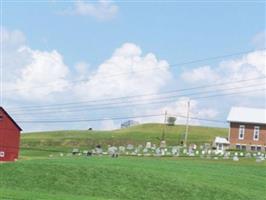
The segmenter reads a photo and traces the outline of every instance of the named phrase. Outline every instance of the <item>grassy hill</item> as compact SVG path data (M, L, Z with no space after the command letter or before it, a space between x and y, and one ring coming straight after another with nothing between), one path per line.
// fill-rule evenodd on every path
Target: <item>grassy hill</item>
M135 126L130 128L111 131L91 131L87 130L73 131L61 131L43 132L22 134L22 147L59 147L63 148L82 147L93 147L98 144L105 146L110 145L142 144L144 145L147 141L157 144L159 144L159 140L162 136L163 124L142 124L144 125ZM222 136L227 137L227 129L225 128L202 127L198 126L190 126L188 138L188 142L191 143L201 144L206 142L210 143L217 136ZM181 125L174 126L167 126L165 130L165 138L168 145L176 145L181 143L179 142L183 139L185 131L185 126Z

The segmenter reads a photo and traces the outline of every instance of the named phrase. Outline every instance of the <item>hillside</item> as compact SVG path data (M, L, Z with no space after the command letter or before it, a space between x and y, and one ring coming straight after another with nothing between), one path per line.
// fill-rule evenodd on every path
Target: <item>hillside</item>
M54 147L58 148L87 147L92 147L98 144L100 144L104 146L109 145L114 145L139 144L144 144L148 141L153 143L158 144L162 134L163 124L145 124L125 129L121 129L112 131L91 131L87 130L65 131L40 132L32 133L22 134L22 147ZM198 144L208 142L210 143L213 140L215 136L227 136L227 129L225 128L202 127L198 126L190 126L189 130L188 141L190 143L194 143ZM185 130L185 126L181 125L174 126L167 126L165 132L165 137L168 145L175 145L179 144L182 139L184 135Z

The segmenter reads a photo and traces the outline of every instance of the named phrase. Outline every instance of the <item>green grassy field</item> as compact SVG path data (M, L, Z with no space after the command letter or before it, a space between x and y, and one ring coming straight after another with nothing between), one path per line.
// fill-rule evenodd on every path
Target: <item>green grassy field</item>
M97 144L109 145L144 144L147 140L157 144L161 135L162 126L158 124L148 124L130 128L108 132L86 131L66 131L22 134L22 147L20 158L16 163L0 163L0 200L123 200L127 199L132 200L192 200L196 199L203 200L244 200L251 199L266 200L266 162L256 163L254 158L247 159L241 158L239 162L221 159L217 160L210 159L173 157L127 157L111 158L107 156L80 157L76 156L58 156L63 151L70 151L74 147L84 148L93 147ZM227 130L222 128L190 127L189 142L199 144L205 142L211 142L215 136L227 136ZM167 144L172 145L178 144L185 127L180 125L173 127L167 127L166 136ZM54 157L49 157L52 153Z
M149 141L156 144L159 144L159 140L162 135L163 124L144 124L126 129L122 129L111 131L58 131L35 133L28 133L22 135L22 146L27 147L56 147L67 148L84 147L86 148L91 147L95 147L95 145L100 144L104 146L108 145L117 145L115 146L130 144L141 144L145 145L145 142ZM227 137L228 131L224 128L215 128L207 127L191 126L189 130L188 142L191 143L201 144L206 142L211 143L216 136L222 136ZM175 145L179 144L183 137L185 130L185 126L181 125L176 126L166 126L166 141L168 145Z
M237 200L256 199L261 200L266 199L266 188L265 184L266 178L266 164L244 159L239 162L234 162L230 160L210 160L187 158L150 158L128 157L120 157L117 159L102 156L89 158L81 157L24 160L13 163L0 164L1 181L0 192L1 200L8 199L36 199L69 200L73 199L80 200L104 200L111 199L115 200L134 199L147 199L154 200L169 199L192 200L196 199L221 200Z

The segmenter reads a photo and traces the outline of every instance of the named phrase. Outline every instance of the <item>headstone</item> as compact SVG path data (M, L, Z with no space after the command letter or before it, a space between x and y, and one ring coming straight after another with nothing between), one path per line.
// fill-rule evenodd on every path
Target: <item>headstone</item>
M152 145L151 142L147 142L146 144L146 148L149 149L153 146Z
M128 144L126 148L128 150L133 150L134 148L135 147L131 144Z
M176 155L178 151L176 147L173 147L172 150L172 154L175 155Z
M145 147L143 150L143 153L147 153L148 151L147 147L146 149Z
M153 144L151 148L152 150L156 150L156 144Z
M103 151L101 147L96 147L95 149L95 153L98 154L102 154Z
M251 158L251 154L250 153L246 153L245 156L247 158Z
M124 146L119 146L119 151L120 153L124 153L126 149Z
M233 161L239 161L239 159L236 155L233 157Z
M161 155L164 156L165 154L165 149L161 149Z
M165 148L166 146L166 140L165 142L164 140L160 142L160 146L161 148Z
M82 153L86 155L88 151L84 150Z
M157 148L155 151L156 155L161 155L161 151L160 148Z
M108 148L108 152L111 156L112 155L118 152L116 151L118 150L117 147L113 146L112 146Z

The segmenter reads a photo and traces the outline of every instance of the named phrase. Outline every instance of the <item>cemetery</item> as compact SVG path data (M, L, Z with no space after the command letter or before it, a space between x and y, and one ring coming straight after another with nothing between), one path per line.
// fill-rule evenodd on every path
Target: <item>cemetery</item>
M145 146L141 145L135 145L130 144L123 146L114 146L108 145L107 148L102 148L98 145L94 148L89 150L85 150L73 149L72 152L72 156L89 156L87 157L96 156L108 156L112 157L125 156L150 157L193 157L203 159L211 159L218 160L223 159L225 160L230 159L234 161L238 161L241 159L253 158L254 161L259 162L265 161L266 157L266 153L260 152L254 152L252 153L244 151L233 151L227 150L223 151L214 149L209 145L200 145L198 148L197 145L191 145L187 148L182 146L156 146L156 144L152 144L151 142L147 142Z

